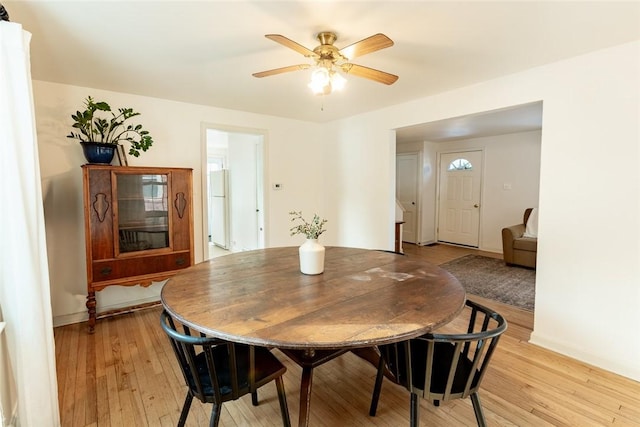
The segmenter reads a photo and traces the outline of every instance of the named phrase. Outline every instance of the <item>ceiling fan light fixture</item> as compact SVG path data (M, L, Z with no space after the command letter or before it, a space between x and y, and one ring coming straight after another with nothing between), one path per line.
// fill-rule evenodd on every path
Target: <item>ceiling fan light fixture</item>
M308 86L314 94L318 95L322 94L326 95L331 93L334 91L341 91L346 85L346 79L336 72L335 70L324 67L318 67L311 73L311 80Z
M331 82L329 74L329 70L323 67L318 67L312 71L311 80L308 86L314 94L320 94L325 93L326 87L331 84Z
M331 76L331 83L334 90L338 91L342 90L346 86L347 80L337 72L334 71Z

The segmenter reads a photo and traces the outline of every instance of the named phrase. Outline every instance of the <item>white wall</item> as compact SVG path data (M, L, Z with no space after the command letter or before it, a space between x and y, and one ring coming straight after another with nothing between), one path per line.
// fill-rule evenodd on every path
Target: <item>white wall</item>
M524 72L332 123L327 129L327 139L334 141L332 163L326 165L327 173L336 174L335 183L345 189L327 196L327 201L339 207L344 228L352 233L351 240L357 243L393 243L379 236L375 242L362 238L373 230L392 229L393 211L380 206L386 199L393 208L393 183L395 172L388 157L395 157L395 144L389 141L389 129L481 112L542 100L544 104L540 167L539 238L535 322L532 342L640 381L640 337L637 333L640 316L640 176L637 166L639 158L640 42L634 42L529 70ZM371 189L371 194L356 194L358 186Z
M113 107L130 107L142 113L138 118L154 137L154 146L138 158L129 158L129 165L189 167L194 169L194 227L195 261L200 262L203 258L203 236L202 145L201 123L214 123L243 128L264 129L268 134L266 164L266 175L285 185L279 192L270 191L270 182L266 182L267 216L267 246L288 246L300 243L289 235L289 211L301 207L310 210L318 210L324 187L320 173L321 155L303 162L319 146L321 134L319 125L293 120L169 101L133 95L38 81L34 81L34 95L41 170L44 187L45 220L51 282L52 307L55 325L77 322L86 319L86 283L81 165L85 163L79 143L65 137L70 132L72 121L69 114L81 108L86 95L106 101ZM159 299L160 285L153 285L149 288L133 287L111 287L97 293L98 311Z
M542 100L544 104L541 157L539 245L533 342L640 381L640 336L636 333L640 318L640 176L637 167L639 156L640 42L634 42L509 76L324 125L313 124L265 116L42 82L34 82L37 126L43 178L49 183L45 197L45 216L55 321L83 318L86 291L80 169L83 159L79 146L63 138L69 132L69 116L89 93L119 106L130 106L143 112L141 116L157 142L153 148L131 164L194 167L196 236L202 234L200 122L217 123L268 130L267 171L268 189L273 182L283 183L282 191L268 191L268 246L300 244L289 236L288 210L317 211L328 220L328 231L322 238L325 244L392 249L394 241L395 165L395 135L391 129ZM137 288L107 290L98 296L99 308L121 301L139 300L142 290ZM202 244L196 240L196 260L202 260Z
M326 158L324 179L326 188L324 207L331 218L336 218L336 222L327 224L327 239L345 246L390 250L394 250L395 204L395 133L388 128L370 125L379 119L374 112L345 121L328 124L323 144Z

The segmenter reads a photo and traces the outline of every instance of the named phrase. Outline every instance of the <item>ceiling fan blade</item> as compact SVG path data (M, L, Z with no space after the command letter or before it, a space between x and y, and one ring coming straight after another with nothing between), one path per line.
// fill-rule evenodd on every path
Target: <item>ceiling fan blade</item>
M259 78L290 72L295 71L308 69L311 66L308 64L299 64L297 65L293 65L265 71L254 73L252 75Z
M379 33L347 46L339 51L342 55L349 59L351 59L370 53L389 47L393 46L394 42L384 34Z
M265 37L278 43L284 46L294 50L303 55L307 57L312 57L317 56L313 51L299 44L288 38L278 34L266 34Z
M346 63L340 65L343 72L368 79L385 84L390 85L398 80L398 76L389 73L355 64Z

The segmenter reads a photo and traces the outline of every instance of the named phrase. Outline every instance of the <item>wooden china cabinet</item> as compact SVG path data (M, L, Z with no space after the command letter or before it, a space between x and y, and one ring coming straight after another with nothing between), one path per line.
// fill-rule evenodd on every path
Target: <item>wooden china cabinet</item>
M82 166L83 174L86 255L88 292L86 305L89 313L89 332L93 332L96 324L96 293L111 285L129 286L140 285L145 287L168 278L194 263L193 238L192 170L182 168L137 167L87 164Z

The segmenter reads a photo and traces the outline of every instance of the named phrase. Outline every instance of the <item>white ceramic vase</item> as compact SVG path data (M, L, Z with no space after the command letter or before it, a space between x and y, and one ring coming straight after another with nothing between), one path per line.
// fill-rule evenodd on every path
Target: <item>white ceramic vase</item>
M318 239L308 239L299 247L300 271L304 274L311 275L315 275L323 273L324 267L325 247L318 243Z

